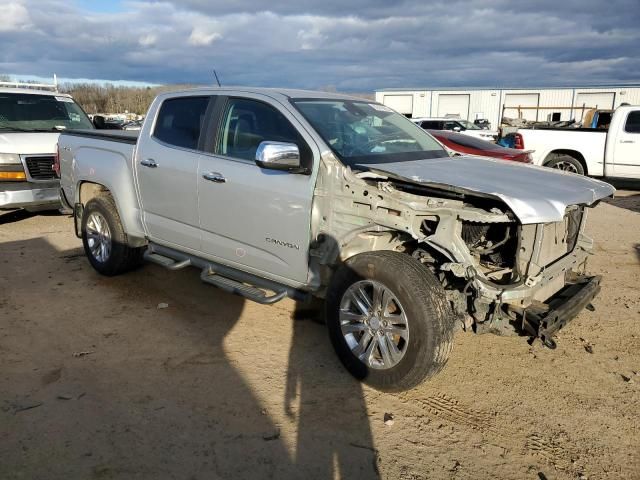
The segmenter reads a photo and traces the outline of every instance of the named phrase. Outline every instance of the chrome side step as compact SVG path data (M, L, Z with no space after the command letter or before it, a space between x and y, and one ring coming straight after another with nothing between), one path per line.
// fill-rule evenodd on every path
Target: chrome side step
M283 290L276 292L272 295L268 296L266 291L231 279L220 275L205 269L200 276L202 281L213 285L223 290L246 298L261 304L270 304L278 302L287 296L287 291Z
M181 261L177 261L172 258L164 256L160 254L156 253L153 250L149 249L144 252L144 259L151 262L159 265L170 270L178 270L186 267L191 265L190 259L186 259Z
M201 269L201 280L217 287L227 292L232 293L262 304L272 304L288 297L300 302L308 302L311 298L311 293L291 287L242 271L160 245L151 242L144 254L144 259L157 264L171 270L177 270L189 266L193 266Z

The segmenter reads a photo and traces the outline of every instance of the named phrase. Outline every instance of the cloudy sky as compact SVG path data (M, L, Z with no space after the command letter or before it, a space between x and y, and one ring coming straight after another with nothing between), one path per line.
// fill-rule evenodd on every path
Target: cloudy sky
M224 83L237 85L280 86L311 88L333 87L343 91L370 91L376 88L426 86L516 86L640 82L640 0L448 0L444 1L332 0L185 0L181 1L75 0L0 0L0 74L49 77L55 72L59 77L133 81L152 83L210 83L214 67Z

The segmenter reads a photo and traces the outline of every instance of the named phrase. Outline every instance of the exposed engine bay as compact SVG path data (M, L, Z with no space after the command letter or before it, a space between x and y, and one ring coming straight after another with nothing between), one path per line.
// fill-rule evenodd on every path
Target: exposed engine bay
M438 188L372 172L356 173L328 160L315 192L316 200L312 221L314 234L311 252L312 273L317 273L316 282L326 286L333 265L361 252L377 250L392 250L404 252L416 258L434 273L444 287L452 309L462 327L479 333L488 332L503 334L525 333L536 337L544 326L540 319L533 321L528 313L533 312L539 317L550 311L549 302L566 289L589 278L583 275L587 255L593 243L583 233L585 210L584 205L568 205L562 221L523 224L509 207L498 199L453 188Z

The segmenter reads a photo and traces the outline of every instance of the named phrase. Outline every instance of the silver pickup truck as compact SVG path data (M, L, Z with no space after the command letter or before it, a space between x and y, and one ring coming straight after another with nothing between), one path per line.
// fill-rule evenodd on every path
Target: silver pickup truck
M614 188L601 181L549 169L475 157L449 157L440 144L420 127L381 104L342 95L293 90L205 88L159 95L153 103L140 132L67 131L59 137L62 200L75 211L76 231L94 268L103 275L119 275L149 260L172 270L193 266L199 269L202 281L266 305L288 297L296 300L323 299L330 338L341 360L352 374L384 392L409 389L438 372L446 364L456 326L477 332L520 333L554 347L553 335L598 294L600 278L584 274L592 241L583 233L587 208L614 194Z

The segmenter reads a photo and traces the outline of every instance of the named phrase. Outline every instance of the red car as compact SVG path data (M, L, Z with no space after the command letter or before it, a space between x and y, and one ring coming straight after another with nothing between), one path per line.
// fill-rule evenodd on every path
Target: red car
M531 151L526 151L505 147L483 140L466 135L458 133L440 130L426 130L447 148L457 153L483 156L496 158L524 163L532 163L533 160L530 154Z

